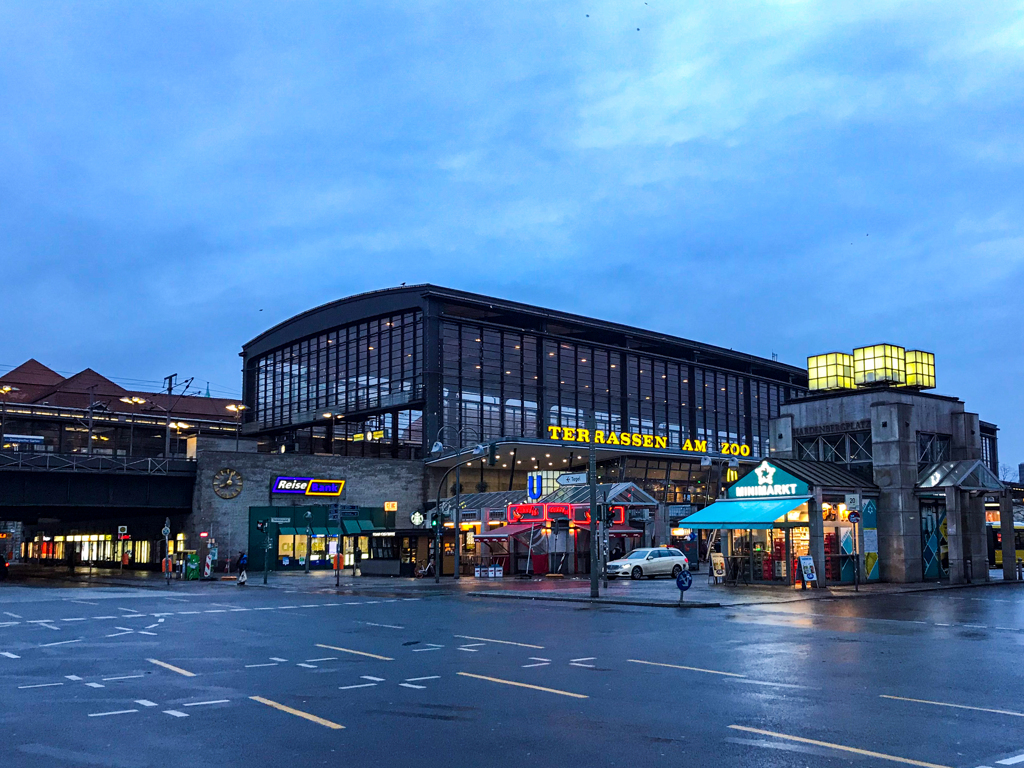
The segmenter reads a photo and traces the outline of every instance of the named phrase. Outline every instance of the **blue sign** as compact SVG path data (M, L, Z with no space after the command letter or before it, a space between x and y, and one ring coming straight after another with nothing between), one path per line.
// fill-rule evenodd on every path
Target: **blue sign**
M543 479L541 475L532 475L528 477L528 497L532 500L538 500L543 494Z
M692 586L693 581L692 576L688 570L683 570L676 576L676 584L678 589L682 592L684 592Z
M860 522L860 517L859 512L853 511L849 513L848 519L852 524L856 524Z

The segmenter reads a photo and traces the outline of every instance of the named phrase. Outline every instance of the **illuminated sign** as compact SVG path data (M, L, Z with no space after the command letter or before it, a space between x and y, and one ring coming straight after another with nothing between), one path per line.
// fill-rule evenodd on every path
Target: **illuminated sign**
M754 470L729 488L728 493L729 498L747 498L793 496L805 495L809 493L807 484L765 460L760 463Z
M272 486L272 493L283 494L293 494L311 496L340 496L344 489L346 481L334 479L333 480L304 477L286 477L278 476Z
M384 501L384 512L398 512L398 501Z
M668 449L667 437L637 433L594 430L593 441L595 445L610 445ZM591 443L590 429L548 426L549 439L567 442ZM751 455L750 446L736 443L722 443L720 453L730 455L747 457ZM694 440L686 439L680 449L687 452L709 453L708 442L704 440Z

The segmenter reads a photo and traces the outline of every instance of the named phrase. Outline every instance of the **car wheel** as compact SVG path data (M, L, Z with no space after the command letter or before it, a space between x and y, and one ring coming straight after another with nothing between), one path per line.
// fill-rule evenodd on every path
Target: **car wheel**
M631 578L634 580L640 580L643 576L643 572L641 567L637 566L632 569L631 574Z
M675 580L682 572L682 567L678 564L673 567L672 572L672 576Z

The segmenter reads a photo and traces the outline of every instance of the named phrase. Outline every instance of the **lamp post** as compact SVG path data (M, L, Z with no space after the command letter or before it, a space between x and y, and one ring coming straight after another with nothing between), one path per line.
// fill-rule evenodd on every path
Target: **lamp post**
M2 412L0 412L0 449L2 449L5 436L6 407L9 393L20 391L16 386L6 385L0 385L0 401L3 405Z
M132 405L132 420L130 424L129 456L133 456L134 434L134 425L136 418L136 410L137 406L146 403L146 400L137 396L128 396L120 398L120 402Z
M306 522L306 543L305 572L308 576L310 572L311 553L311 542L312 532L310 523L312 515L311 511L307 510L304 515Z
M242 412L247 409L247 406L243 404L231 404L225 407L227 410L231 411L235 414L236 428L236 452L239 452L240 427Z
M461 463L457 463L455 468L456 472L455 482L456 486L455 499L454 522L456 538L456 544L454 556L454 579L458 580L460 575L461 533L461 508L460 504L461 496ZM452 425L445 425L440 428L435 438L435 442L432 448L432 453L441 453L446 447L441 440L441 436L445 429L454 429L458 437L458 445L456 449L460 455L463 445L463 432L468 429L474 433L478 442L481 440L479 431L467 425L457 429ZM436 555L438 559L437 568L439 576L441 559L439 551ZM443 528L443 515L439 521L438 529ZM474 455L481 453L479 444Z

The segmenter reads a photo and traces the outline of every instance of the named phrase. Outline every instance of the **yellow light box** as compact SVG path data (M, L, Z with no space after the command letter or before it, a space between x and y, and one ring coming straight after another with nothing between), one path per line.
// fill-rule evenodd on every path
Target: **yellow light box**
M936 387L935 368L935 359L933 353L916 350L907 350L906 355L906 385L921 388L932 388Z
M851 389L855 388L854 377L854 363L852 355L837 352L807 357L807 365L809 384L809 389L813 391L844 389Z
M866 347L855 348L853 352L854 368L854 381L857 386L885 383L900 384L906 384L906 353L903 347L887 344L880 344Z

